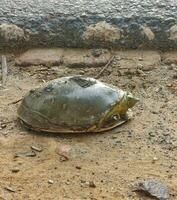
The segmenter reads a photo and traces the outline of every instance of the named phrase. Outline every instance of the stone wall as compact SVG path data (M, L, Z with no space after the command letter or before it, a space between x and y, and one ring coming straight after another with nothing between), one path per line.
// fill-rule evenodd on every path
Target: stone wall
M93 1L85 0L78 0L74 1L68 0L53 1L43 0L8 0L10 1L0 0L0 50L39 47L82 47L86 48L95 47L100 47L124 49L149 48L164 50L168 49L177 49L177 5L176 1L169 0L153 1L148 0L144 1L136 0L108 0Z

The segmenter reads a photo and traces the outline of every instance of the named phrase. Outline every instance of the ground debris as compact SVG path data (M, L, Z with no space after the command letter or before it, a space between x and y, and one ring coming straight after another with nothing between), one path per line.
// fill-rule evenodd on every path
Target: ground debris
M167 84L167 86L172 92L177 93L177 84L173 83L171 84Z
M72 148L68 145L63 145L61 144L56 150L56 152L59 156L60 154L60 160L61 162L69 160L69 155L68 154L71 149Z
M14 173L20 172L19 171L21 170L17 167L15 167L10 170Z
M8 103L8 105L16 104L20 102L21 100L22 102L22 98L19 99L12 102Z
M97 75L95 78L97 78L95 79L99 78L102 74L112 62L114 60L114 56L113 55L107 63Z
M167 186L163 184L158 181L152 180L148 180L146 181L140 182L136 184L135 185L135 190L133 191L142 192L148 195L156 198L160 200L168 200L169 198L169 193L168 188Z
M93 181L89 181L89 187L94 188L96 188L96 186L94 182Z
M7 125L5 124L0 124L0 129L3 129L7 127Z
M92 181L89 181L81 180L81 187L85 187L84 188L88 187L92 188L96 188L96 184Z
M63 162L69 160L69 159L70 158L65 155L60 155L60 161Z
M2 64L2 86L4 87L6 83L7 79L8 70L6 56L4 55L3 54L1 60L2 58L1 66Z
M32 144L31 149L38 152L42 152L43 151L42 147L33 145Z
M0 121L0 125L2 129L4 127L5 128L7 124L13 123L15 121L11 120L13 121Z
M49 184L53 184L55 182L53 180L49 179L48 182Z
M80 169L78 170L82 169L82 167L77 165L76 168L76 169Z
M36 155L37 154L33 151L28 151L30 152L20 152L15 154L14 156L15 158L20 157L35 157Z
M6 186L3 188L10 192L15 192L17 191L13 188L8 186Z
M158 161L158 159L155 155L152 160L152 163L156 163L154 162Z

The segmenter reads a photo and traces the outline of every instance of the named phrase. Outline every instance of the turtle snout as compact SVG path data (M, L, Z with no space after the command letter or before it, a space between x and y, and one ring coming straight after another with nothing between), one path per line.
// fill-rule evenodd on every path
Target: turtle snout
M127 97L128 104L129 108L133 107L139 100L139 98L134 97L132 94L128 94Z

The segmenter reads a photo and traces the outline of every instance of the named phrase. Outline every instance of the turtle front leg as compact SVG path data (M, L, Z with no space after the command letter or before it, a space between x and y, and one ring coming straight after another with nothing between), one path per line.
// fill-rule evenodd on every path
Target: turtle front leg
M124 114L120 116L121 118L122 119L126 121L130 120L133 116L133 113L131 109L127 109L129 110Z
M129 119L129 117L127 113L125 114L120 116L121 119L125 121L128 121Z

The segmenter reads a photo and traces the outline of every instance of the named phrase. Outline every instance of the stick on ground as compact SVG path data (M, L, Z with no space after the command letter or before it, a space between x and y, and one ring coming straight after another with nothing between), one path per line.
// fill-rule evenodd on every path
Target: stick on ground
M108 62L97 75L95 78L99 78L109 65L110 65L114 58L114 56L112 56Z
M19 99L9 103L8 105L16 104L22 100L22 98Z
M1 59L2 73L2 86L4 87L6 83L7 79L7 72L8 74L7 63L6 56L4 55L2 55Z

